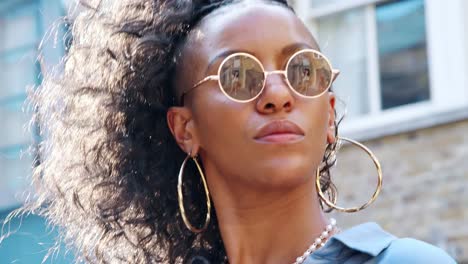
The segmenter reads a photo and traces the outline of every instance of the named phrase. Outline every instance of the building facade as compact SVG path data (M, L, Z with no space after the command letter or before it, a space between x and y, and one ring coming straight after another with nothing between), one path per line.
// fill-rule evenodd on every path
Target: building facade
M384 173L383 189L377 201L366 210L355 214L332 213L343 229L365 221L375 221L395 235L414 237L442 247L461 263L468 263L468 228L465 223L468 218L468 162L468 33L468 0L296 0L291 3L316 37L323 52L341 72L333 88L338 97L338 114L345 117L339 127L341 135L362 141L373 150L381 162ZM44 35L49 40L57 37L48 30L66 11L61 0L2 0L0 6L0 123L4 129L0 129L0 219L4 219L9 212L22 204L21 194L27 187L33 159L28 153L28 147L36 138L34 129L26 130L30 114L24 112L25 88L37 86L41 81L37 50ZM371 161L364 153L351 145L344 145L338 155L338 163L332 174L339 191L338 204L345 206L352 206L363 203L374 193L376 174ZM49 235L42 218L30 217L23 220L21 232L0 243L0 261L23 263L38 263L45 256L47 247L52 244L54 232ZM56 48L46 46L43 50L45 60L53 61L63 55L59 41ZM53 263L69 263L65 257L58 256ZM13 230L19 222L13 222Z

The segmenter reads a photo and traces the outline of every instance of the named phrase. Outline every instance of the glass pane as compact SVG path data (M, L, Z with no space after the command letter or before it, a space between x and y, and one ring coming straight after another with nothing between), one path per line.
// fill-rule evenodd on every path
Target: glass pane
M0 209L17 205L21 202L21 195L28 182L24 180L31 174L31 158L26 154L31 140L31 133L27 130L30 114L23 113L24 101L26 97L26 86L35 84L38 70L35 62L37 54L35 47L40 39L39 30L39 17L38 1L6 1L11 4L4 5L0 17L0 122L2 126L0 130Z
M353 10L321 18L317 20L318 30L318 42L324 54L330 59L331 63L335 69L339 69L341 73L333 84L333 88L339 99L343 100L346 105L345 107L348 117L358 116L369 112L369 106L367 78L367 68L366 59L367 51L366 42L367 34L365 30L365 13L364 9L353 9ZM342 112L345 109L340 109L340 104L337 104L338 111Z
M35 60L36 52L31 50L25 54L22 52L16 55L3 59L0 58L0 69L2 69L0 72L0 102L4 97L17 95L26 93L26 87L30 85L34 85L36 82L36 77L37 77Z
M30 264L38 263L57 264L64 264L75 263L71 250L67 250L65 246L60 247L56 252L45 261L42 261L48 252L49 248L53 247L57 234L57 230L50 227L46 220L35 215L27 215L27 216L15 218L2 230L6 232L8 229L17 231L13 235L3 240L0 246L0 255L1 263ZM0 222L7 217L11 210L0 211Z
M393 1L378 5L376 9L378 42L381 85L381 94L382 108L386 109L407 104L428 100L430 96L426 44L425 13L424 4L424 0L402 0L398 1Z
M333 4L337 2L343 2L343 0L312 0L312 8L322 7L323 6Z
M30 142L31 134L27 132L27 127L28 121L29 116L21 111L25 97L19 97L10 102L0 101L0 118L2 125L2 127L7 129L0 129L0 149L11 145L24 144Z
M26 155L21 155L24 157L20 158L20 154L16 154L19 156L12 158L7 156L2 152L0 152L0 209L8 208L19 204L22 200L21 193L25 188L27 184L26 178L30 176L31 170L31 166L32 162L31 158Z
M0 53L10 50L16 47L20 47L28 45L32 45L36 43L38 36L37 31L35 5L25 5L20 8L4 13L0 17L0 39L3 39L0 43Z

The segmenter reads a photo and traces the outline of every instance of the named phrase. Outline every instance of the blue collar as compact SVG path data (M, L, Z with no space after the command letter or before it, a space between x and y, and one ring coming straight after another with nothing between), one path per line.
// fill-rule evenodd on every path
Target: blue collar
M382 229L379 225L373 222L368 222L353 227L331 237L324 247L323 247L312 254L320 258L326 258L336 254L343 245L348 248L357 251L370 255L374 257L387 248L396 237Z
M339 241L345 245L350 248L361 252L366 253L375 257L382 251L388 247L392 241L396 239L396 237L382 229L379 225L373 222L367 222L369 223L364 223L344 231L332 237L332 239Z

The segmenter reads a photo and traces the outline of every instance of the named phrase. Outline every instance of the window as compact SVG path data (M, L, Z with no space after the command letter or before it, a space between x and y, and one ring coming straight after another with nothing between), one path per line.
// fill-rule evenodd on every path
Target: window
M348 105L348 115L352 117L366 114L370 112L370 108L368 96L369 94L367 80L368 65L367 58L367 43L364 41L367 37L367 33L364 28L356 25L364 25L366 21L366 15L365 10L358 9L354 9L341 14L334 14L316 20L319 24L317 37L320 42L320 46L335 68L339 69L341 72L334 85L334 91L345 101L354 103ZM348 89L349 84L353 84L353 89ZM342 43L346 43L346 48L342 48Z
M454 120L452 112L462 108L468 108L468 89L466 85L467 59L461 58L460 54L466 54L465 48L468 44L468 37L464 36L465 14L462 10L467 1L454 0L449 3L432 0L297 0L294 5L300 10L299 14L309 27L317 39L323 52L329 57L334 67L340 69L341 73L333 87L336 94L345 103L336 105L340 113L347 112L342 127L342 132L356 138L368 138L405 131Z
M389 1L374 5L369 8L358 8L317 19L318 39L326 42L322 44L324 51L335 55L333 61L337 63L337 68L343 68L343 79L335 84L336 93L349 103L349 113L351 117L375 113L397 106L429 100L429 90L425 27L424 4L423 0L402 0L398 1ZM377 67L374 77L378 83L369 83L370 67ZM369 91L372 85L378 86L375 91ZM374 92L377 96L371 98L370 92ZM374 49L374 54L369 54L369 49ZM346 48L341 44L346 42ZM328 44L335 41L335 45ZM371 100L375 101L372 107Z
M1 0L0 5L0 118L1 127L0 132L0 212L5 209L9 209L19 206L21 195L28 184L25 180L31 175L32 157L27 153L33 138L33 133L28 127L31 114L25 113L26 88L39 85L40 68L36 59L38 55L38 47L45 31L52 24L56 22L58 18L64 14L64 8L59 0L48 1L42 0ZM49 40L43 47L43 58L47 66L57 63L64 52L60 41L56 44Z
M377 41L378 45L379 70L380 74L381 108L386 109L403 105L425 101L430 99L426 42L425 15L424 1L422 0L395 1L385 2L376 6Z
M342 77L335 85L336 93L349 103L348 108L351 117L377 113L383 110L403 105L430 100L426 43L425 19L424 0L400 0L398 1L388 1L366 8L358 8L316 19L318 30L318 38L325 52L334 55L332 62L338 64L334 67L342 68ZM370 73L371 67L376 67L375 76L377 83L369 83L368 77ZM371 85L376 85L374 92L376 96L371 97L369 89L372 89ZM374 49L374 54L369 54L369 49ZM345 42L347 47L342 47Z
M25 188L29 184L26 180L31 173L32 157L26 154L32 139L32 133L25 128L31 116L23 112L26 96L26 86L38 84L40 70L36 61L38 45L46 28L64 13L58 0L0 0L0 129L0 224L11 211L19 206L21 202L20 198ZM41 263L48 252L47 251L53 244L56 233L47 228L45 219L31 215L21 218L14 218L3 230L4 234L0 230L0 237L10 231L17 231L0 243L0 263ZM54 254L45 263L72 263L72 255L64 256L64 249L58 254ZM44 50L44 59L50 61L59 57L62 52L59 43L58 48L60 52L54 52L50 49Z
M0 85L0 118L2 125L0 132L0 209L16 206L19 202L18 196L25 186L25 179L30 173L32 160L26 153L31 141L31 134L27 132L26 126L30 117L22 111L26 97L26 86L37 84L38 68L35 62L37 45L40 38L39 26L40 18L39 10L37 1L25 1L16 3L9 0L10 5L0 11L0 56Z

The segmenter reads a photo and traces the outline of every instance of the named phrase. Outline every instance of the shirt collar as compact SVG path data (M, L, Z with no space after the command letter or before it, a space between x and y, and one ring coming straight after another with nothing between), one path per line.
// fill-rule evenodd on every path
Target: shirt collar
M396 237L382 229L379 225L373 222L368 222L353 227L331 237L326 246L315 252L317 256L330 254L326 248L335 248L337 243L342 244L348 248L368 254L374 257L388 247L393 240L397 239Z

